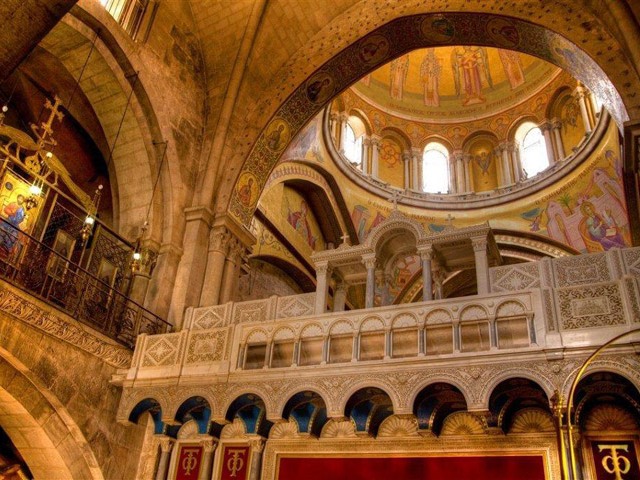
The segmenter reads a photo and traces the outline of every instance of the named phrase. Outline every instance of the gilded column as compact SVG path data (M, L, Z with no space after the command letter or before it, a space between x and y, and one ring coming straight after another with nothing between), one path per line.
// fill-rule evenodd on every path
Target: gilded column
M365 309L371 308L374 306L375 284L375 271L376 259L374 255L368 255L362 260L366 268L367 273L366 282Z
M328 289L328 277L330 270L328 262L323 262L316 265L316 288L315 307L314 312L318 315L326 312L327 297Z
M489 293L489 277L487 245L487 240L484 236L479 238L471 238L475 259L478 294L480 295Z
M155 480L166 480L168 471L170 455L172 448L175 443L174 439L167 436L162 436L159 443L160 445L160 453L156 475Z
M422 263L423 291L422 297L423 301L429 301L433 299L432 282L432 258L433 252L430 246L429 248L421 251L420 252Z
M379 165L380 145L380 141L381 141L380 137L376 135L371 135L371 169L370 173L373 178L378 178L379 174Z
M200 299L200 306L206 306L217 305L220 298L220 292L225 262L229 249L229 243L230 235L225 227L213 227L210 233L208 257L204 283Z
M563 161L566 155L563 144L561 133L562 121L558 119L555 119L552 124L552 129L555 141L557 156L558 161Z

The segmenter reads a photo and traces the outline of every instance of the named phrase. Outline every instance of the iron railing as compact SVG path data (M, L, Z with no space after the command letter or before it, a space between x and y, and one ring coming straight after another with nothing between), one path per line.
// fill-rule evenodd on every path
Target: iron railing
M114 277L101 279L71 261L73 252L58 252L19 229L0 217L0 277L12 284L27 291L80 321L121 343L132 348L135 344L136 337L141 333L154 334L171 332L173 326L113 287Z

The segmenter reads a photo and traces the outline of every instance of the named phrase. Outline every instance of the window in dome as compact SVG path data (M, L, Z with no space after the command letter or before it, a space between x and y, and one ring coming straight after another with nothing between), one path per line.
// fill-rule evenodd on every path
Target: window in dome
M527 178L534 176L549 167L549 161L544 137L540 128L534 127L528 130L523 139L521 145L521 157L522 167L526 174Z
M448 193L449 187L449 155L447 150L441 143L433 142L426 145L423 155L423 166L422 171L423 191L430 193Z
M343 145L345 157L351 162L360 168L362 161L362 149L363 135L356 137L356 133L351 125L347 122L344 132L345 136Z

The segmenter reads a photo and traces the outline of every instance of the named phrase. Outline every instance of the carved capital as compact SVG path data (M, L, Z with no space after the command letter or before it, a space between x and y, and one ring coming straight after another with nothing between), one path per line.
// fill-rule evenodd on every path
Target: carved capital
M404 162L408 162L411 160L412 156L410 151L403 151L402 154L402 159Z
M158 438L158 443L161 449L162 454L163 453L169 453L173 447L175 443L175 441L173 438L163 435Z
M376 263L376 259L375 255L367 255L362 257L362 262L368 270L374 268L375 268Z
M262 453L266 443L264 439L260 438L261 439L254 439L250 441L250 447L252 452L255 453Z
M486 252L487 248L487 244L488 242L486 237L477 237L475 238L471 238L472 245L474 252Z
M212 229L210 233L209 248L210 251L213 250L222 252L225 256L227 253L229 248L229 244L230 234L226 228L222 227L223 228L216 228Z
M429 261L433 259L434 257L434 253L432 245L424 248L419 249L418 252L422 261Z
M551 131L553 127L553 123L550 121L545 121L540 124L539 127L542 132L549 132Z
M207 436L201 438L200 440L200 444L203 448L203 452L206 454L210 454L214 452L217 447L218 443L214 438L207 435Z
M330 267L328 262L323 262L316 264L316 274L317 276L322 275L328 275L331 270L331 267Z

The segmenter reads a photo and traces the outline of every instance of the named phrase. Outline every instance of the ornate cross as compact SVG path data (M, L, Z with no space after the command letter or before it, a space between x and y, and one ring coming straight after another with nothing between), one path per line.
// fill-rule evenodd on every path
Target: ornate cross
M399 196L400 198L400 192L396 190L394 190L391 197L390 196L388 200L391 201L393 204L393 210L396 211L397 211Z
M452 227L453 225L453 220L455 220L455 216L454 218L449 212L446 219L448 224Z
M340 237L342 241L342 244L346 244L348 239L351 237L346 233L345 233Z
M52 126L54 120L57 116L58 121L62 121L64 117L64 113L60 111L61 101L59 97L55 96L53 105L47 97L44 107L50 111L48 119L42 123L40 127L34 124L31 125L32 130L38 141L37 142L40 149L48 144L53 145L57 143L51 138L47 138L53 133Z

